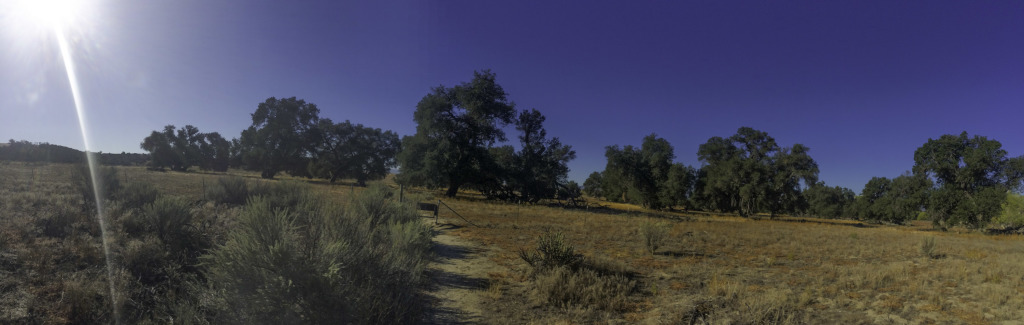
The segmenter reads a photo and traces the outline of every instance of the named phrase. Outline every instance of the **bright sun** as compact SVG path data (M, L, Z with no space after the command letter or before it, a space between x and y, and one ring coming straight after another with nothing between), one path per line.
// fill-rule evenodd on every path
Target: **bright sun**
M65 28L74 26L85 14L85 10L89 9L87 5L88 0L13 0L13 13L26 22L44 28Z

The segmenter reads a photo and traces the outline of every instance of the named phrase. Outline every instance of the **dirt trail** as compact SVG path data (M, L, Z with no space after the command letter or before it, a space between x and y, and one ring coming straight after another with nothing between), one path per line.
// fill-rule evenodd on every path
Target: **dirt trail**
M482 321L482 311L481 302L488 285L488 272L496 272L504 269L487 258L488 249L450 233L459 226L447 225L435 226L434 251L436 256L428 268L433 283L427 292L432 306L425 322L429 324L476 324Z

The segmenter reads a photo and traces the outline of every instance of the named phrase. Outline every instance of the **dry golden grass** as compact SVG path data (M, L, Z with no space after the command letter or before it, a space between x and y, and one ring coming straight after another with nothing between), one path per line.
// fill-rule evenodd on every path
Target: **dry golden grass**
M488 257L508 270L488 275L490 285L480 293L489 300L486 323L576 324L581 323L865 323L1018 323L1024 321L1024 239L1018 236L992 236L961 230L934 232L926 222L915 222L908 226L873 226L854 221L805 218L752 219L699 213L650 212L634 206L603 202L588 209L571 210L538 205L514 205L486 201L472 193L444 202L481 228L472 226L445 209L440 210L442 221L464 226L453 232L490 249ZM8 163L0 167L0 267L0 285L7 289L0 301L3 319L21 319L30 313L50 313L66 317L40 320L52 324L108 316L102 254L95 221L77 212L81 202L68 181L71 168L67 165L35 165ZM545 305L530 298L535 284L528 274L528 266L518 257L518 248L534 248L539 235L559 230L588 259L612 260L637 274L632 278L640 288L607 310L585 305L558 307ZM195 201L203 199L205 187L224 174L155 172L139 167L118 167L118 175L123 182L150 182L161 191ZM641 222L652 219L669 224L666 239L654 256L647 250L639 229ZM342 200L363 189L345 183L331 185L314 179L313 190ZM439 193L406 189L407 199L433 202ZM929 237L935 238L934 259L922 253L922 243ZM230 174L262 182L255 174L231 170ZM42 224L40 220L65 220L66 226ZM210 215L231 214L204 204ZM51 229L65 236L42 236L39 232ZM63 296L76 304L55 304Z
M536 239L545 232L560 231L584 256L618 260L637 272L644 289L628 298L628 307L610 311L584 306L561 308L544 307L538 314L535 305L511 294L515 285L527 288L534 285L525 277L510 277L502 295L494 295L495 302L506 307L491 317L496 321L511 319L524 310L534 311L533 322L569 322L714 323L960 323L980 324L1024 321L1024 241L1020 236L990 236L977 233L931 231L926 224L916 223L909 226L874 226L854 221L805 218L749 219L727 216L643 211L636 207L624 210L621 204L600 203L617 209L570 210L545 206L513 205L482 201L470 194L467 198L444 201L480 228L471 226L444 209L441 218L465 226L455 233L492 249L491 258L514 272L527 272L527 264L517 257L518 248L534 248ZM640 224L650 218L663 218L670 228L664 244L652 257L642 239ZM921 251L925 238L934 238L935 246L932 258Z

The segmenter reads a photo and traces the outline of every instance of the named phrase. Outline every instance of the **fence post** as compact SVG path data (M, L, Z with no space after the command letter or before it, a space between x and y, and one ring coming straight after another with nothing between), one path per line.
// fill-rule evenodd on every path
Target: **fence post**
M437 200L437 204L435 207L434 213L435 221L435 225L439 224L438 223L438 220L439 208L441 204L441 200L439 199Z
M400 203L404 203L404 185L401 185L400 183L400 192L399 201Z

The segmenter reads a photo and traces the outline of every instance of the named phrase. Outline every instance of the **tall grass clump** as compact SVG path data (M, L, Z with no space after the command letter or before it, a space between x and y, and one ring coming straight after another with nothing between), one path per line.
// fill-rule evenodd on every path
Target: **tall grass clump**
M208 199L219 204L240 205L244 204L250 195L250 184L244 178L237 176L231 176L227 177L221 177L208 188L206 195Z
M936 251L935 238L933 237L927 237L923 239L920 247L921 251L926 257L935 259L943 256Z
M203 276L199 267L199 256L212 247L213 241L196 223L196 214L191 203L183 198L172 196L156 197L156 200L140 209L111 209L118 212L117 220L123 235L116 246L119 270L115 279L121 287L118 291L125 320L134 323L149 321L160 323L173 319L180 319L178 312L198 299L203 290L199 289Z
M203 248L202 239L196 237L195 227L192 222L194 216L190 204L184 199L177 197L161 197L145 207L144 213L150 232L163 242L171 252L189 255L193 255Z
M272 209L294 209L307 210L314 209L318 203L315 196L313 196L307 184L295 181L279 181L271 183L264 182L250 188L250 196L261 196L265 199Z
M583 256L575 252L574 246L566 242L564 236L561 232L543 234L539 237L537 247L534 251L528 251L521 248L519 253L520 257L535 269L545 269L559 267L566 267L572 269L577 269L583 262Z
M219 204L238 205L244 205L251 197L260 196L273 208L284 208L293 209L303 203L313 202L310 198L309 186L300 182L290 181L248 181L241 177L235 176L217 178L216 182L207 189L206 197L210 200Z
M150 183L134 181L136 182L128 182L120 191L117 196L118 201L122 202L122 207L134 209L143 209L146 205L154 203L159 195L159 191Z
M83 208L87 210L95 208L96 200L94 188L89 166L85 164L77 164L71 171L72 183L80 196L83 200ZM121 190L121 184L117 176L116 170L112 167L98 167L96 176L100 186L101 194L100 198L105 200L110 199Z
M422 285L430 247L430 229L421 223L413 210L396 202L386 188L370 188L356 197L345 207L322 202L307 195L294 204L295 208L275 207L270 197L253 196L239 213L237 229L228 234L227 241L202 258L216 310L215 323L275 324L286 323L334 324L339 323L410 323L420 319L423 307L418 288Z
M667 237L668 229L668 225L662 223L654 222L650 220L646 220L639 225L639 232L643 243L647 250L653 255L658 248L662 247Z
M620 310L625 308L629 295L637 289L637 282L631 279L632 272L628 271L624 265L600 259L584 259L583 255L576 253L574 246L567 242L561 232L543 234L538 240L538 247L531 252L520 248L520 257L532 267L530 275L533 281L532 298L535 303L550 304L562 308L581 306L593 307L604 310Z

